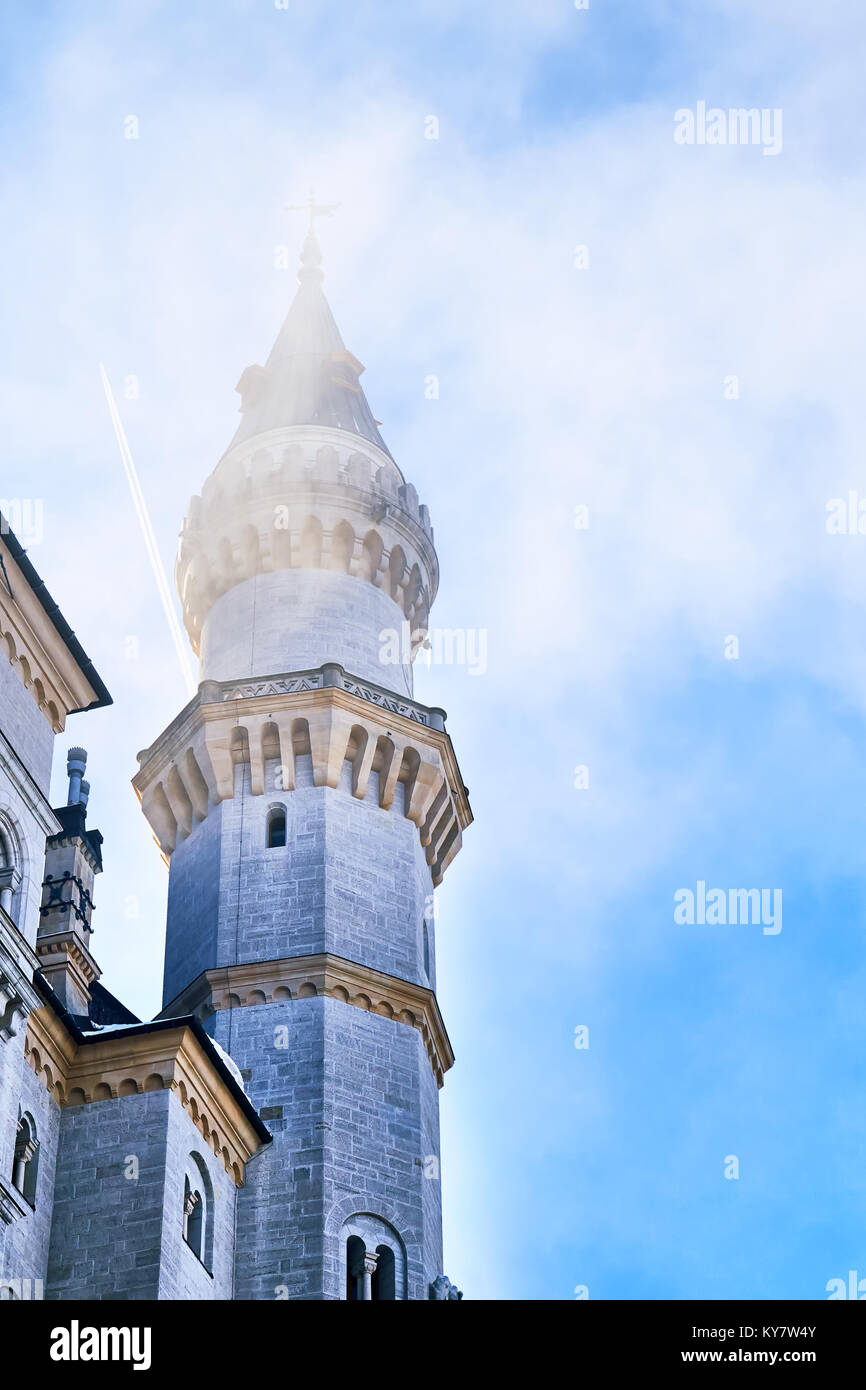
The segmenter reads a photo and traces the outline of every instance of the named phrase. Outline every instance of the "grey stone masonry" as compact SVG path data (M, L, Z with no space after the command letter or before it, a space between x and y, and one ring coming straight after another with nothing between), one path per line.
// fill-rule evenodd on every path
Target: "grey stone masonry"
M0 1140L0 1172L9 1177L13 1171L13 1152L18 1114L30 1116L39 1143L36 1187L32 1200L20 1196L20 1204L24 1214L5 1228L5 1238L0 1256L0 1280L45 1281L48 1261L49 1240L52 1223L55 1175L61 1116L59 1104L25 1062L23 1054L23 1032L0 1051L15 1080L7 1092L5 1084L0 1092Z
M137 1094L64 1109L62 1113L46 1296L50 1299L154 1299L159 1296L168 1142L168 1108L175 1103L167 1091Z
M419 1299L441 1269L441 1204L439 1174L438 1090L417 1030L326 997L218 1012L213 1023L215 1037L248 1075L247 1090L275 1138L247 1167L246 1184L238 1196L235 1297L250 1299L344 1299L346 1280L344 1225L356 1214L371 1213L391 1226L406 1254L406 1280L397 1297Z
M183 521L175 573L187 631L202 664L197 695L140 757L134 785L170 869L163 997L165 1015L189 1007L240 1068L248 1096L273 1137L246 1165L245 1184L236 1195L234 1299L427 1299L442 1270L438 1086L454 1058L436 999L434 890L457 851L472 811L441 712L413 701L412 659L424 645L440 576L429 512L386 449L358 379L363 367L344 346L322 291L318 247L309 236L302 255L299 290L272 355L240 376L242 426ZM179 1278L184 1262L170 1257L164 1296L201 1297Z
M350 576L323 571L295 570L257 575L225 593L210 612L202 634L202 680L234 681L268 672L297 671L336 661L357 675L412 696L412 662L392 664L381 660L388 650L381 633L401 632L405 614L387 594ZM285 622L286 611L293 613L291 626Z
M231 1299L235 1187L222 1165L203 1142L190 1117L169 1090L140 1093L62 1110L46 1295L50 1299ZM213 1233L211 1271L199 1260L183 1239L184 1174L191 1154L197 1154L212 1190Z
M248 765L235 767L235 796L216 807L176 849L171 859L163 1005L168 1004L205 969L244 961L271 960L326 951L417 983L435 985L435 948L432 916L433 886L415 825L402 814L403 787L398 784L392 809L379 807L374 773L370 792L362 802L351 796L348 765L339 788L314 787L310 757L297 760L295 791L251 794ZM267 847L267 818L276 805L284 810L287 826L286 845ZM424 969L423 926L427 917L430 980ZM268 764L268 776L275 783L279 764Z

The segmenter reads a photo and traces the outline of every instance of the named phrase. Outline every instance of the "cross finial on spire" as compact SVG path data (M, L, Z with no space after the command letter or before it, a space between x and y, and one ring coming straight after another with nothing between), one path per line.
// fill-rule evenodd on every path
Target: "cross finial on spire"
M299 205L286 205L283 210L291 213L297 211L308 213L309 218L308 235L314 235L316 217L331 216L339 208L340 204L325 205L316 203L314 190L311 188L309 192L307 202Z
M315 233L315 217L332 216L340 204L325 205L316 203L314 190L310 188L307 203L299 205L287 205L284 210L291 213L297 211L307 212L309 219L308 231L301 254L301 268L298 272L298 278L301 283L320 283L323 278L320 267L322 257Z

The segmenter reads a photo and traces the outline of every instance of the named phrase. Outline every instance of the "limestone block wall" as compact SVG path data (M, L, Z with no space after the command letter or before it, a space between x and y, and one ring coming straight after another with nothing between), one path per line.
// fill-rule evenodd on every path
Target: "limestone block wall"
M25 1029L23 1025L18 1034L0 1047L0 1173L11 1182L15 1138L24 1059ZM0 1222L0 1241L3 1237L5 1227Z
M223 1164L203 1140L190 1118L188 1111L175 1102L168 1106L166 1165L163 1211L163 1231L158 1298L171 1299L232 1299L236 1188ZM183 1239L182 1212L185 1174L189 1158L195 1152L206 1171L210 1187L208 1195L213 1215L212 1257L209 1271Z
M299 568L313 573L347 575L390 596L414 628L425 628L438 585L438 568L429 513L388 454L348 433L331 427L305 426L274 430L230 448L190 506L181 534L175 576L186 625L194 650L198 652L205 620L220 596L257 574L270 574Z
M424 968L423 927L432 902L432 878L416 827L403 813L404 786L398 782L390 810L379 806L377 774L371 772L369 792L362 801L351 795L351 766L345 765L337 788L314 786L311 758L297 758L295 789L288 794L275 790L253 796L248 763L235 766L235 797L219 804L176 848L171 858L163 1004L168 1004L206 968L239 962L272 960L327 951L391 975L435 988L435 935L433 919L427 921L429 978ZM278 806L286 815L286 845L268 848L267 818ZM278 762L266 767L266 787L275 785Z
M325 950L325 877L328 799L322 794L329 789L313 787L312 760L304 756L296 761L296 789L290 793L270 792L257 796L252 795L249 765L235 767L236 797L224 804L222 853L226 870L221 898L218 965L237 961L270 960ZM267 848L267 820L269 811L279 806L286 814L286 846ZM272 785L278 764L270 763L266 771L266 785Z
M14 667L10 664L8 651L0 647L0 728L7 741L15 748L25 753L27 770L44 796L48 795L54 739L54 731L48 719L38 706L32 689L25 686L25 678L29 679L29 673L23 671L20 662Z
M62 1110L46 1296L53 1299L231 1299L235 1187L223 1166L204 1143L187 1112L168 1090L140 1093ZM210 1275L182 1240L183 1179L187 1157L194 1150L205 1164L215 1194L213 1271ZM131 1157L138 1160L138 1177L127 1177Z
M221 893L221 875L228 872L222 856L223 818L232 802L222 802L213 809L207 819L196 826L193 834L178 845L172 857L169 878L163 986L163 1004L168 1003L187 984L205 969L216 963Z
M325 1297L345 1298L345 1223L353 1213L370 1213L391 1225L405 1248L407 1280L402 1296L414 1300L427 1299L429 1284L442 1269L440 1180L424 1175L439 1168L438 1090L418 1032L395 1020L386 1019L332 999L325 999L326 1117L328 1121L325 1174L326 1200Z
M379 807L376 788L362 801L351 796L350 769L345 767L339 788L326 790L325 891L325 949L383 972L426 985L420 930L426 906L432 898L433 886L429 867L413 824L405 817L403 802L405 788L398 783L390 811ZM433 927L429 923L431 972L430 986L435 986Z
M154 1299L158 1296L162 1240L169 1104L177 1104L167 1091L143 1093L64 1109L62 1113L46 1297L52 1299ZM138 1160L138 1178L124 1177L131 1156Z
M13 895L10 913L13 922L31 946L35 943L41 900L46 836L58 832L61 828L50 807L48 796L54 736L52 728L19 677L0 653L0 731L4 736L0 741L0 833L21 876Z
M411 658L398 664L380 658L394 649L379 637L383 631L403 635L404 613L386 592L345 574L313 569L286 569L273 573L257 574L231 588L215 602L204 622L201 641L201 679L232 680L314 668L335 661L356 675L410 697L413 691Z
M26 1214L3 1229L6 1234L0 1257L0 1279L46 1279L55 1185L55 1177L61 1119L61 1110L57 1099L24 1061L24 1030L1 1050L14 1082L0 1091L0 1114L3 1118L0 1133L0 1168L7 1181L12 1177L14 1147L19 1109L32 1117L39 1142L36 1193L33 1205L21 1198Z
M59 1111L23 1061L27 1013L40 1004L31 982L36 959L32 952L38 931L46 836L61 829L47 799L54 736L53 727L35 701L33 689L25 687L20 661L14 670L7 662L8 653L0 651L0 822L1 864L11 863L16 873L8 917L0 910L0 1175L11 1186L19 1106L33 1115L40 1144L36 1211L23 1204L25 1214L7 1225L0 1221L0 1277L37 1279L45 1274L54 1162Z
M247 1090L272 1132L274 1141L247 1165L245 1187L238 1193L235 1298L343 1299L346 1293L345 1222L355 1214L368 1213L394 1228L405 1252L405 1283L397 1297L426 1299L428 1285L441 1270L441 1211L437 1085L419 1033L414 1028L332 999L319 997L219 1011L210 1022L216 1038L241 1067Z
M236 1234L235 1299L321 1298L323 1250L325 1060L322 999L300 999L293 1001L221 1011L213 1017L208 1028L240 1067L247 1093L273 1135L273 1141L247 1164L244 1188L238 1192Z

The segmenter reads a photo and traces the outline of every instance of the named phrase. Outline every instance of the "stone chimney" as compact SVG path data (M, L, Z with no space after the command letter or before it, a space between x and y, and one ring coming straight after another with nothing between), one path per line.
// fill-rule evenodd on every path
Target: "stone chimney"
M93 906L92 893L95 875L102 870L102 836L99 831L86 829L86 810L90 787L83 777L88 756L83 748L71 748L66 756L69 787L67 804L54 812L61 824L61 831L46 840L45 874L36 949L41 972L71 1014L88 1016L91 986L101 973L90 951Z

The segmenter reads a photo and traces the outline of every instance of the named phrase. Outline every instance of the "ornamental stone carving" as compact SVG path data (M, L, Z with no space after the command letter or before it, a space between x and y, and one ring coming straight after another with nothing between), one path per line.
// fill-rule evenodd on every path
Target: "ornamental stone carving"
M462 1300L463 1294L444 1274L440 1274L430 1286L429 1298L433 1301L455 1301Z

